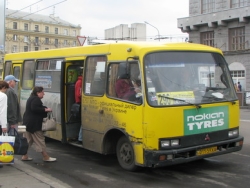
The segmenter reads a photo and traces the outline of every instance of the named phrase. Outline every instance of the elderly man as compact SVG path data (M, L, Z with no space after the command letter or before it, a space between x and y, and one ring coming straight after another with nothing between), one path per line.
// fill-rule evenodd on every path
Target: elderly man
M19 82L20 80L16 78L12 75L8 75L4 78L4 82L5 81L9 84L9 88L7 89L6 94L8 98L7 116L7 122L9 127L7 128L15 128L17 131L18 126L18 122L21 122L22 120L22 118L20 112L20 106L19 106L17 94L15 93L14 88L16 84L16 82ZM9 133L12 135L12 132Z

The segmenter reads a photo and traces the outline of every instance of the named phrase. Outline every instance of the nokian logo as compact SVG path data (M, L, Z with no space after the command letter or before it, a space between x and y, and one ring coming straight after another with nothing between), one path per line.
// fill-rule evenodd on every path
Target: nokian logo
M189 130L194 130L195 128L200 129L204 128L204 129L212 127L222 126L224 125L224 121L223 119L225 116L223 112L221 112L217 113L205 114L193 116L188 116L187 119Z
M219 107L202 108L197 111L196 109L184 110L184 131L185 135L189 135L203 133L216 131L226 129L228 128L228 107L226 106L223 106Z

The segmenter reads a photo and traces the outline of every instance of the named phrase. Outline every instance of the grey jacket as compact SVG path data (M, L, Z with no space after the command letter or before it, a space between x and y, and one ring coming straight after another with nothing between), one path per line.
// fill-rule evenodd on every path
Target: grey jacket
M22 121L22 118L20 112L20 108L17 95L16 94L13 88L11 88L11 87L7 89L6 94L8 98L7 116L7 121L9 125L13 125L17 124Z

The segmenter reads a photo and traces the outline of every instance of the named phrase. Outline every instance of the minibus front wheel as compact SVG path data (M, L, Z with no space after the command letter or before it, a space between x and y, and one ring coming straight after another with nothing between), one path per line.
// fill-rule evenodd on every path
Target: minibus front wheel
M118 141L116 148L116 152L118 161L121 167L126 170L131 171L136 171L138 168L139 167L135 165L135 157L133 147L131 143L127 137L126 136L122 136Z

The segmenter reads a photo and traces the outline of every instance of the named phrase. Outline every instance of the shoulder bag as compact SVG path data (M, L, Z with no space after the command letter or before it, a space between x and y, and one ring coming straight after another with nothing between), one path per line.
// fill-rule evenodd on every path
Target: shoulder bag
M10 133L10 130L12 129L14 130L14 134L12 135L15 137L14 148L14 154L17 155L23 155L27 154L28 149L29 145L28 146L27 138L23 137L20 135L19 134L15 128L11 128L10 128L8 132Z
M45 118L43 118L42 129L42 131L55 131L56 129L56 120L53 116L52 112L48 112L47 115L47 117Z

